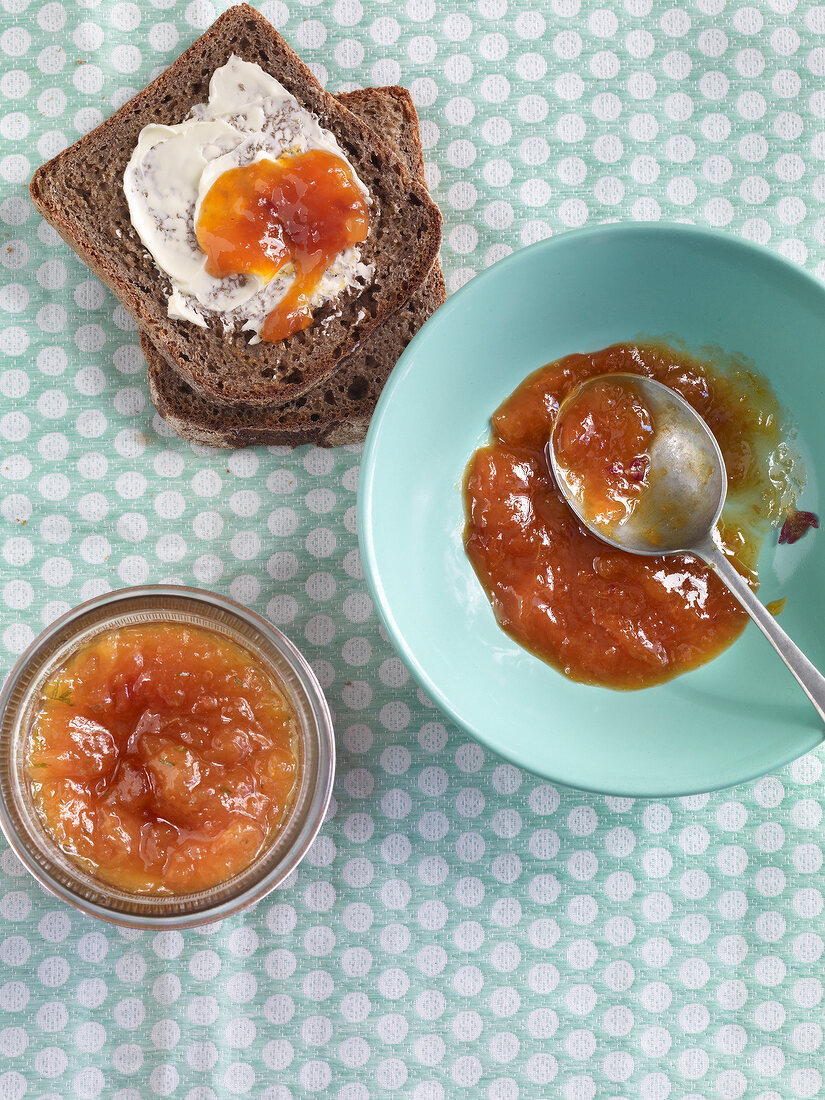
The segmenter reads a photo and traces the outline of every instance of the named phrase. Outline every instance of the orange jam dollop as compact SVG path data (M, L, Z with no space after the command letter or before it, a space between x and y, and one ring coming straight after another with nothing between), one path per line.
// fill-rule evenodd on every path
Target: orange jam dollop
M543 367L525 379L492 416L492 441L472 456L465 479L465 549L502 628L520 644L574 680L620 689L637 689L660 683L712 659L741 633L748 617L715 574L694 556L640 557L607 545L584 528L557 489L544 452L563 400L592 377L624 372L656 379L682 395L706 420L722 449L728 476L728 496L720 530L727 554L756 587L756 560L765 532L786 513L798 473L787 453L782 411L767 382L742 362L717 355L705 363L664 344L615 345L594 353L571 355ZM572 415L565 443L587 467L602 472L592 494L594 507L623 508L636 496L630 472L642 472L648 439L647 419L630 393L617 393L608 384L583 393L580 417ZM606 469L604 459L613 452L622 469Z
M26 761L34 803L47 830L58 845L95 877L131 893L170 894L202 890L224 882L248 866L276 833L290 804L298 770L296 719L291 706L273 677L246 650L217 634L175 623L158 623L106 631L75 653L44 688L30 731Z
M333 259L347 247L365 241L369 231L368 202L345 160L324 150L314 149L274 160L265 159L224 172L209 189L201 205L196 227L197 243L207 257L206 272L216 277L255 273L268 281L290 262L294 264L296 276L285 297L267 317L260 335L264 341L278 342L309 326L313 319L311 299Z
M553 430L557 462L565 470L568 486L581 505L580 514L609 534L609 529L631 515L646 488L650 462L649 449L654 433L653 418L637 386L628 377L613 377L594 380L569 396Z

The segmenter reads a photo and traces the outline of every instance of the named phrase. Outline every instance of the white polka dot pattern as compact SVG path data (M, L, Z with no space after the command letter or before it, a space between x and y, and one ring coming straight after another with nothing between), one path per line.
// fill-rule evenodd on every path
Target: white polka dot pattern
M40 629L76 603L118 586L168 580L212 587L268 616L304 649L329 695L338 731L340 771L327 822L305 861L284 887L243 916L191 933L140 934L96 924L57 904L32 883L8 849L0 854L0 1054L0 1097L144 1098L253 1096L276 1100L316 1095L359 1100L384 1094L439 1100L463 1090L495 1100L549 1095L579 1100L617 1095L768 1100L822 1095L822 756L812 753L775 775L733 791L654 803L565 792L494 758L441 719L387 643L366 590L354 531L359 448L214 452L180 442L151 409L134 325L117 303L34 214L24 188L35 166L84 134L159 71L227 6L203 0L37 2L2 0L0 113L3 244L0 248L0 600L0 660L5 671ZM515 249L576 226L612 220L684 220L735 231L825 275L825 92L825 8L792 0L701 0L678 8L661 0L584 4L579 0L478 0L474 3L264 0L258 5L334 92L371 83L406 83L419 109L428 181L445 215L444 269L452 292Z

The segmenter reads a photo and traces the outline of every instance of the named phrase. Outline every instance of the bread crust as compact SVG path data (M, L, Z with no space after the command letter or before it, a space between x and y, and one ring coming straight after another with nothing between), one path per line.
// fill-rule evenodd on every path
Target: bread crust
M441 215L422 184L412 179L386 142L325 90L266 19L244 3L228 10L165 71L106 121L36 171L29 188L34 205L101 280L110 287L172 368L201 395L265 406L295 398L331 375L340 361L416 292L432 267L440 242ZM123 173L142 127L152 121L173 125L207 97L209 77L233 53L259 64L274 76L334 134L373 197L370 238L361 246L362 260L375 266L373 281L363 292L318 311L313 326L278 344L249 345L244 336L227 338L219 322L206 329L167 316L167 283L131 225L122 183Z
M373 335L364 346L341 363L334 375L299 398L275 407L225 403L201 398L171 369L144 332L140 334L141 348L147 361L150 396L159 414L181 437L193 443L218 448L240 448L248 446L296 446L310 444L331 447L364 441L374 407L398 357L424 322L446 301L446 289L440 269L437 264L422 286L405 305L384 323L380 332Z

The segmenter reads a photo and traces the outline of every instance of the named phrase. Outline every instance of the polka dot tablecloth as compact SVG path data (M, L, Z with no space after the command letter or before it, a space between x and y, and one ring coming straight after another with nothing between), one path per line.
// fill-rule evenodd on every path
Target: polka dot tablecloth
M269 617L305 650L328 693L338 729L340 769L328 820L305 862L283 887L243 915L192 933L132 933L84 918L40 891L5 848L0 863L0 1098L263 1098L541 1098L807 1098L823 1095L822 753L813 753L775 775L727 792L654 803L562 791L491 756L445 721L416 688L382 633L364 584L355 533L359 448L215 452L182 443L153 413L132 320L32 210L25 187L35 167L102 120L176 56L224 7L222 3L0 0L0 200L2 283L0 294L0 521L2 525L0 673L57 614L109 588L168 579L221 591ZM411 88L421 116L428 180L445 216L443 263L451 291L522 244L607 219L682 219L746 235L825 275L825 7L789 0L548 0L266 1L259 5L332 91L399 81Z

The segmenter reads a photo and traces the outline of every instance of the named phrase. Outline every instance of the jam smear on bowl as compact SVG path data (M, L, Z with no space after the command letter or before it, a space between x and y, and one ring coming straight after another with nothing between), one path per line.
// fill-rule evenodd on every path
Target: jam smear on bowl
M295 265L295 279L283 300L268 314L261 333L262 339L273 343L287 338L313 323L311 299L333 259L349 246L365 241L369 231L369 212L366 198L343 159L324 150L312 149L304 153L272 160L264 159L226 171L212 184L201 205L196 227L197 242L207 257L206 271L216 277L255 273L269 280L289 262Z
M619 689L637 689L660 683L710 660L743 631L748 616L709 568L690 554L645 558L609 546L584 529L555 486L545 452L561 402L590 377L619 373L643 375L658 380L681 394L705 419L721 447L728 474L728 496L720 527L725 550L742 573L756 586L756 563L764 533L786 513L798 485L792 455L786 445L782 411L767 382L740 362L722 370L660 343L616 345L595 353L570 355L529 375L492 416L492 441L473 455L465 474L465 549L502 628L521 645L574 680ZM560 443L592 472L588 510L615 522L632 507L644 485L650 425L631 394L606 385L585 388L581 416L574 416Z
M245 869L268 844L288 812L299 769L294 711L271 674L247 651L219 634L175 623L157 623L105 631L74 653L44 688L29 733L26 762L34 804L48 833L63 851L99 879L130 893L171 894L194 892L216 886Z

